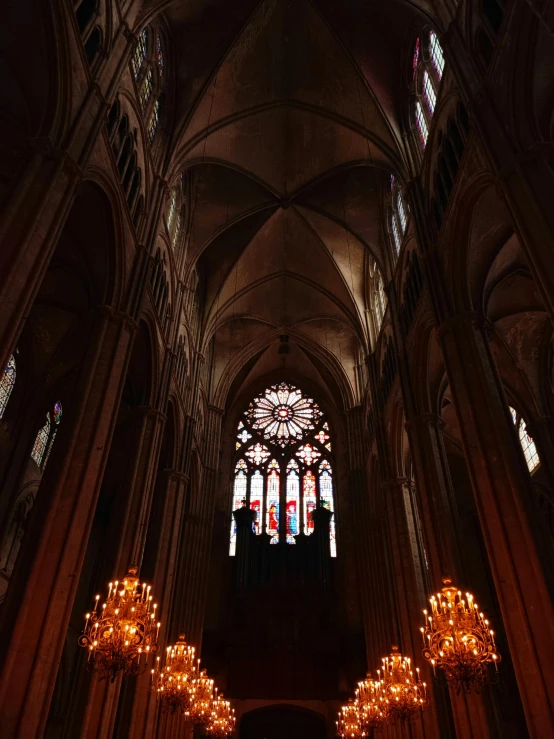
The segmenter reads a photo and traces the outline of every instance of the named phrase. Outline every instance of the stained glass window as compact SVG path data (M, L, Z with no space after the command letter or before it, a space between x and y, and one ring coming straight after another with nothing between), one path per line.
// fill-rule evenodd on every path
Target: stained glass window
M147 129L147 133L149 145L153 143L157 130L159 122L160 109L160 105L159 100L156 100L154 104L148 125Z
M164 58L162 44L160 37L158 33L156 41L156 59L160 76L161 77L163 76L164 64Z
M311 517L311 513L315 510L317 504L316 487L316 479L314 474L310 469L304 474L303 481L303 515L304 533L308 535L312 534L314 529L314 523Z
M247 472L248 468L245 460L242 459L237 462L235 469L235 476L233 490L233 511L234 511L246 505L247 495ZM236 523L233 516L231 524L230 555L234 555L236 550Z
M43 427L38 432L32 449L31 456L38 466L40 467L47 448L50 435L51 424L50 413L46 413L46 421Z
M528 468L531 473L537 468L540 463L540 459L533 438L529 435L525 421L516 411L514 408L510 407L510 411L512 416L513 421L518 433L518 437L527 463Z
M255 430L262 433L265 439L270 439L282 447L296 443L304 437L305 433L314 429L317 421L321 418L322 414L317 404L294 386L286 383L272 386L251 403L245 415Z
M419 63L420 53L420 40L421 39L417 38L414 48L413 61L412 63L413 67L413 75L415 80Z
M392 220L392 226L393 236L397 254L399 254L401 248L402 240L398 224L398 220L394 214Z
M416 103L416 123L422 146L425 148L427 141L429 132L427 122L425 118L421 104L418 100Z
M427 71L425 71L423 77L423 90L425 99L427 103L428 109L431 116L434 114L436 103L436 94L430 77Z
M298 534L311 534L315 528L310 514L320 504L334 510L334 492L330 459L332 433L327 420L316 402L297 387L285 382L270 387L254 399L239 421L235 440L236 458L232 488L232 510L243 503L256 512L254 530L256 534L268 534L272 544L295 544ZM230 554L234 556L236 549L236 533L233 523L231 529ZM330 534L332 538L332 555L336 557L336 534L334 520ZM320 480L324 483L320 495ZM286 517L280 522L283 510Z
M0 419L3 415L5 410L14 386L16 378L16 364L14 356L12 354L2 375L0 382Z
M177 217L176 225L172 241L173 250L175 250L178 242L181 228L181 214L179 213Z
M431 60L439 81L442 79L443 71L444 73L445 61L443 51L441 46L435 33L431 30L429 38L429 51Z
M290 460L287 469L286 509L286 542L289 544L296 544L295 536L299 533L300 495L299 468L295 460Z
M321 504L334 514L334 501L333 490L332 469L330 463L326 460L321 462L319 469L319 476L320 496ZM331 556L336 557L336 533L334 515L330 523L330 538Z
M391 226L392 234L397 255L399 254L407 225L407 212L400 185L393 176L391 179L391 199L392 203Z
M170 204L167 220L168 231L171 233L174 218L176 210L177 202L177 189L175 188L172 190Z
M147 72L141 87L140 94L140 100L141 108L143 113L145 112L149 102L152 93L153 87L153 75L152 70L150 67Z
M397 211L400 219L401 230L403 235L406 229L407 221L406 213L401 190L398 187L397 191L396 204Z
M267 482L266 511L266 531L271 537L270 544L277 544L279 541L279 519L280 497L280 487L279 464L273 459L269 466L269 472Z
M138 39L132 59L132 66L135 79L137 79L140 73L141 68L147 56L148 38L148 33L147 29L143 29L140 34Z
M264 477L260 471L256 470L253 474L251 479L250 502L250 508L255 512L254 527L254 531L257 535L262 533L262 519L264 488Z

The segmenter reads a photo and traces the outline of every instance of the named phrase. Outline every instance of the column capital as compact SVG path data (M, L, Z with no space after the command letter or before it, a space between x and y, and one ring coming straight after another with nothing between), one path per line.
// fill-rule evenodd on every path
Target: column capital
M437 414L429 412L426 412L409 419L405 423L405 428L407 431L427 426L433 426L439 430L443 430L445 426L444 420Z

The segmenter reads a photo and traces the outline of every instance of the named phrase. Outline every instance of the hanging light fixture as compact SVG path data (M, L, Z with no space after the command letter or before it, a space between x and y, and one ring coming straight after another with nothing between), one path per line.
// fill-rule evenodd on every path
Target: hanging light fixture
M152 670L152 686L157 692L158 697L162 704L163 709L172 713L180 712L192 721L191 712L195 687L196 668L195 661L195 648L187 643L183 634L174 646L167 646L164 666L160 665L160 657L157 658L156 668Z
M214 681L208 677L205 671L200 671L192 682L192 688L190 714L192 722L198 725L205 726L209 725L211 718L214 699Z
M130 567L124 581L109 582L109 592L106 600L99 609L100 595L96 596L93 612L86 614L86 620L83 632L79 639L79 645L88 650L88 658L93 670L103 677L110 677L113 682L120 671L124 674L138 674L146 665L149 654L156 652L160 625L156 620L156 605L150 592L152 587L144 583L140 585L137 567Z
M422 710L426 703L426 684L420 680L418 667L413 673L410 659L401 655L397 646L393 646L391 655L382 659L382 670L378 670L379 678L379 690L382 694L384 712L389 719L393 720L410 721L418 711Z
M424 610L426 624L421 629L424 645L423 657L430 662L434 670L438 667L444 671L446 678L455 688L458 693L463 689L468 693L473 689L478 690L486 680L486 669L488 664L494 664L496 669L501 658L496 649L494 633L490 628L489 622L480 611L471 593L466 593L464 599L460 590L453 586L450 578L443 578L444 587L440 593L431 597L431 614Z
M362 728L368 733L380 726L386 718L387 704L384 695L381 682L376 680L372 679L369 672L365 679L359 682L356 692L356 698L355 702L359 707L359 717Z
M223 695L218 695L216 688L214 700L212 702L211 717L206 729L208 735L224 739L232 734L235 728L236 720L234 710L232 709L229 701L223 699Z
M337 722L337 732L338 736L344 739L361 739L369 735L362 726L361 715L361 707L357 700L351 699L348 704L342 707L339 713Z

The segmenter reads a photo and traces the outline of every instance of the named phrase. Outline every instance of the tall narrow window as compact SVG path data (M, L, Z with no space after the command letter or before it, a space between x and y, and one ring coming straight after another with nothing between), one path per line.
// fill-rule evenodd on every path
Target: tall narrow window
M143 113L145 112L151 97L153 86L153 75L152 70L153 69L149 68L146 74L141 87L140 94L140 102Z
M235 469L235 476L233 490L233 511L234 511L246 505L247 497L247 464L243 458L237 462ZM230 555L234 555L236 550L236 523L233 516L231 524Z
M267 480L266 509L266 531L271 537L270 544L277 544L279 540L279 524L280 502L280 484L279 465L276 460L272 460L269 466L269 472Z
M147 129L148 143L151 144L153 143L157 130L159 122L160 104L159 100L156 100L153 107Z
M433 116L436 104L436 95L429 75L427 71L425 71L423 77L423 87L424 95L430 115Z
M170 204L167 220L167 225L170 235L172 230L173 224L173 220L175 216L176 209L177 203L177 189L175 188L172 190Z
M136 80L139 77L140 71L147 55L148 47L148 32L146 28L141 31L138 39L132 59L132 69Z
M440 81L444 72L445 62L443 51L441 46L435 33L431 30L429 37L429 45L430 57L438 79Z
M232 499L233 510L243 502L256 512L255 532L269 535L271 544L295 544L298 534L311 534L315 526L310 515L317 506L324 505L334 511L334 490L328 483L332 463L328 459L332 449L329 425L316 402L294 385L283 382L268 388L254 399L244 413L237 427L236 446L237 461L234 472ZM236 531L231 526L230 555L236 551ZM325 457L325 478L321 489L320 464ZM334 524L329 536L336 542ZM332 543L332 554L336 557L336 544Z
M46 421L43 427L39 431L36 436L31 455L36 464L40 467L46 451L47 449L50 436L51 424L50 414L49 411L46 415Z
M392 203L391 224L392 235L397 255L399 254L407 227L407 210L404 201L401 188L393 174L391 177L391 199Z
M164 76L163 75L164 67L164 59L162 43L161 39L158 33L156 41L156 59L158 67L160 77Z
M299 472L298 465L295 460L290 460L287 469L286 511L286 542L289 544L296 544L295 536L299 534L300 493Z
M14 356L12 354L0 380L0 418L2 418L15 384L16 376L16 364Z
M424 115L420 101L416 101L416 123L421 143L424 149L426 147L429 132L427 122Z
M326 460L321 462L319 469L319 480L321 504L334 514L334 501L333 490L332 469L330 463ZM330 524L330 539L331 555L336 557L336 535L334 517L333 515Z
M527 464L528 468L531 473L540 465L540 459L533 438L529 435L525 421L523 418L514 408L510 407L510 410L514 424L517 430L518 436Z
M179 239L181 228L181 224L182 220L181 218L181 214L179 213L177 217L175 229L173 236L172 241L173 250L175 251Z
M396 206L400 221L402 232L405 232L407 221L406 213L404 205L402 193L399 187L397 189Z

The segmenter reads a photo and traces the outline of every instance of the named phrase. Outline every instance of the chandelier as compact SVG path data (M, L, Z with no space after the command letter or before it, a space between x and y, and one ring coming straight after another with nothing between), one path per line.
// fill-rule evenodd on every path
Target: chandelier
M387 705L381 681L373 680L368 672L365 679L359 682L356 692L356 699L355 703L359 706L359 717L362 728L368 733L381 725L387 716Z
M407 721L414 717L417 712L423 708L426 703L426 685L420 680L418 667L413 673L410 659L401 655L397 646L393 646L391 655L382 659L382 670L378 670L379 677L377 690L380 694L380 701L383 706L383 712L388 719Z
M480 611L471 593L466 593L464 599L461 592L454 587L450 578L443 578L443 587L441 593L431 597L431 615L424 611L426 624L421 629L424 645L423 655L430 663L434 670L438 667L444 670L446 678L455 688L458 693L463 689L468 693L474 688L478 690L486 680L486 666L494 663L496 670L501 658L496 649L494 633L489 627L489 622Z
M139 583L137 567L130 567L126 579L109 584L109 592L105 603L99 608L100 595L96 596L93 611L87 614L84 629L79 639L79 645L88 650L88 659L94 671L100 674L103 678L110 676L112 683L119 672L125 674L138 674L146 665L149 654L156 652L160 625L156 620L156 611L157 605L152 602L151 586Z
M193 681L190 714L192 722L198 725L206 726L210 723L214 699L214 681L208 677L205 671L201 671Z
M194 694L196 670L195 661L195 648L187 644L185 636L181 635L175 646L168 646L166 650L165 663L162 668L158 656L156 668L152 670L152 687L156 689L158 697L161 701L163 709L172 713L180 712L186 716L190 717Z
M211 717L206 728L207 733L211 736L218 737L224 739L232 734L235 728L236 720L234 713L229 701L223 699L222 695L218 696L216 689L214 699L212 703Z
M346 739L361 739L369 735L362 726L362 711L360 703L356 700L351 699L348 704L342 707L339 713L337 724L337 733L339 737Z

